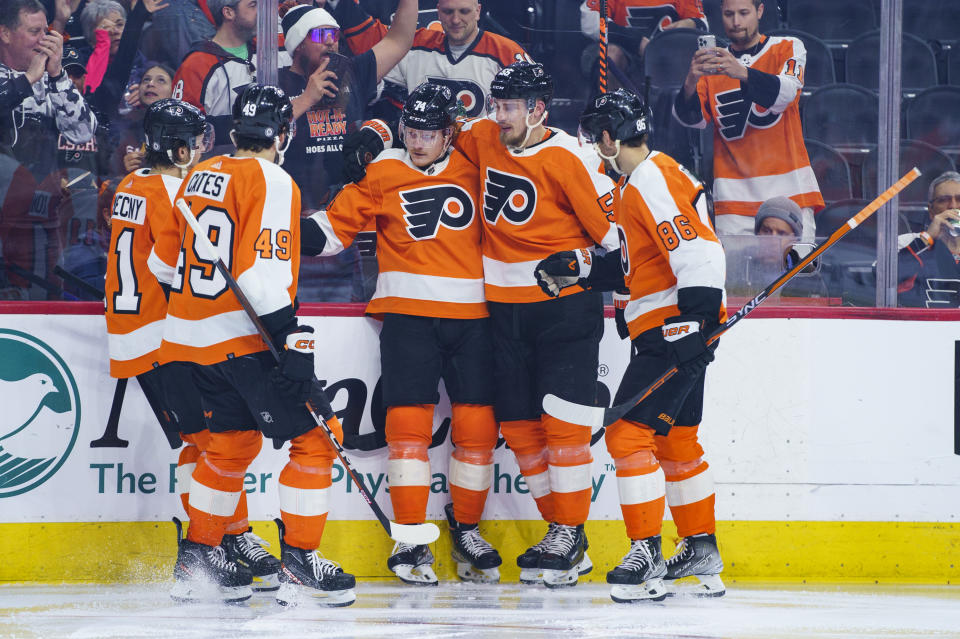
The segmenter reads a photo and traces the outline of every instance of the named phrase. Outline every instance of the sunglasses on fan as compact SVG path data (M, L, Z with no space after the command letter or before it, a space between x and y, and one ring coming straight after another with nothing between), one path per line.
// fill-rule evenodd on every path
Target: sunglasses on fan
M313 42L327 44L329 45L337 42L339 38L340 29L336 27L316 27L309 30L307 36Z

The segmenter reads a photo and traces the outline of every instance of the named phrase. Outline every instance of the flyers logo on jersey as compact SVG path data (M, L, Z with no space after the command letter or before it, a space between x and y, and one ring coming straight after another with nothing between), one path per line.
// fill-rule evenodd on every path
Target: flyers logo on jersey
M779 120L782 114L770 112L760 114L756 111L752 102L745 100L742 91L738 88L729 91L716 94L716 101L717 121L720 126L720 133L727 140L735 140L743 137L748 125L757 128L768 128L774 126Z
M466 79L456 79L428 76L427 81L445 86L450 88L454 95L460 102L464 111L463 115L470 118L476 117L481 115L485 106L485 95L481 86L472 80Z
M484 189L484 215L487 222L494 225L501 214L509 222L516 225L525 224L532 216L536 206L537 193L535 185L527 178L487 168Z
M432 239L437 235L440 225L456 231L470 225L474 217L475 207L470 195L463 189L454 185L442 185L400 192L401 202L408 234L416 240Z

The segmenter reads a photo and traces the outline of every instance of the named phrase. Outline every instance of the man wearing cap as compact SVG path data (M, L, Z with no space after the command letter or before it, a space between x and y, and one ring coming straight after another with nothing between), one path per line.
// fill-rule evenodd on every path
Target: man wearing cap
M783 196L777 196L767 200L761 205L756 214L754 231L756 235L788 237L799 239L802 234L802 212L799 206L791 199Z
M292 98L297 132L287 153L288 169L302 191L304 209L322 209L341 187L342 143L347 134L359 127L363 120L366 105L375 97L378 83L406 53L412 44L418 8L416 0L401 0L391 27L386 36L368 51L349 59L339 53L340 25L326 9L302 5L290 9L281 20L285 48L292 58L292 66L279 70L278 83Z
M198 42L181 63L174 78L173 98L182 100L201 108L214 127L216 144L231 149L229 134L232 127L231 107L240 90L255 81L254 51L253 38L256 30L257 14L257 0L208 0L207 5L214 19L217 29L212 39Z

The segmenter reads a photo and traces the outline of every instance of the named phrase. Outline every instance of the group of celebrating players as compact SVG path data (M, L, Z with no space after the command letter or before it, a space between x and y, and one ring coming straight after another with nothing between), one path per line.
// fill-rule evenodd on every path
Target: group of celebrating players
M321 338L296 318L300 255L336 255L372 222L377 230L379 275L367 312L382 320L380 347L388 449L387 473L394 518L401 524L424 523L432 475L428 455L441 378L452 403L449 526L459 578L478 583L498 583L501 558L478 529L493 474L493 450L502 432L547 527L543 538L516 557L522 583L569 587L592 568L584 526L591 501L591 429L544 413L541 400L548 393L588 406L597 404L597 372L604 313L601 291L617 291L618 329L632 340L632 357L614 401L622 403L673 365L679 373L606 430L630 546L621 563L606 574L614 602L659 601L676 591L715 596L724 594L715 529L713 482L697 436L702 409L705 369L715 356L705 337L725 320L723 252L708 216L703 185L671 157L650 149L651 114L641 97L622 90L596 95L580 118L580 139L547 125L553 82L541 64L519 61L499 71L491 84L487 116L465 121L451 88L428 82L411 91L400 116L396 148L383 148L325 209L301 220L300 190L281 165L293 132L291 100L276 86L245 86L233 105L233 153L200 160L208 127L200 110L176 99L160 100L146 112L146 166L120 181L113 209L106 303L112 376L137 377L169 440L180 449L176 479L190 524L184 538L179 520L174 599L245 600L255 590L275 591L281 604L308 597L328 606L352 604L356 579L317 552L326 520L335 450L318 417L342 440L342 429L313 372ZM243 480L265 437L289 442L289 460L279 476L280 558L267 552L249 527ZM397 543L386 563L404 583L437 585L430 546ZM246 297L238 299L174 204L183 199ZM666 502L682 540L672 558L663 559L660 534ZM280 354L277 362L255 324L264 327Z

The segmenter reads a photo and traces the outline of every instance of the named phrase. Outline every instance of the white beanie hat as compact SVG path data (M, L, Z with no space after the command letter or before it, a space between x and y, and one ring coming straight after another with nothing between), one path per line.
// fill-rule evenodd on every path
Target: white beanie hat
M310 30L317 27L326 26L339 28L340 26L334 17L326 9L305 5L299 5L290 9L280 21L284 36L284 46L288 53L292 54L305 38Z

